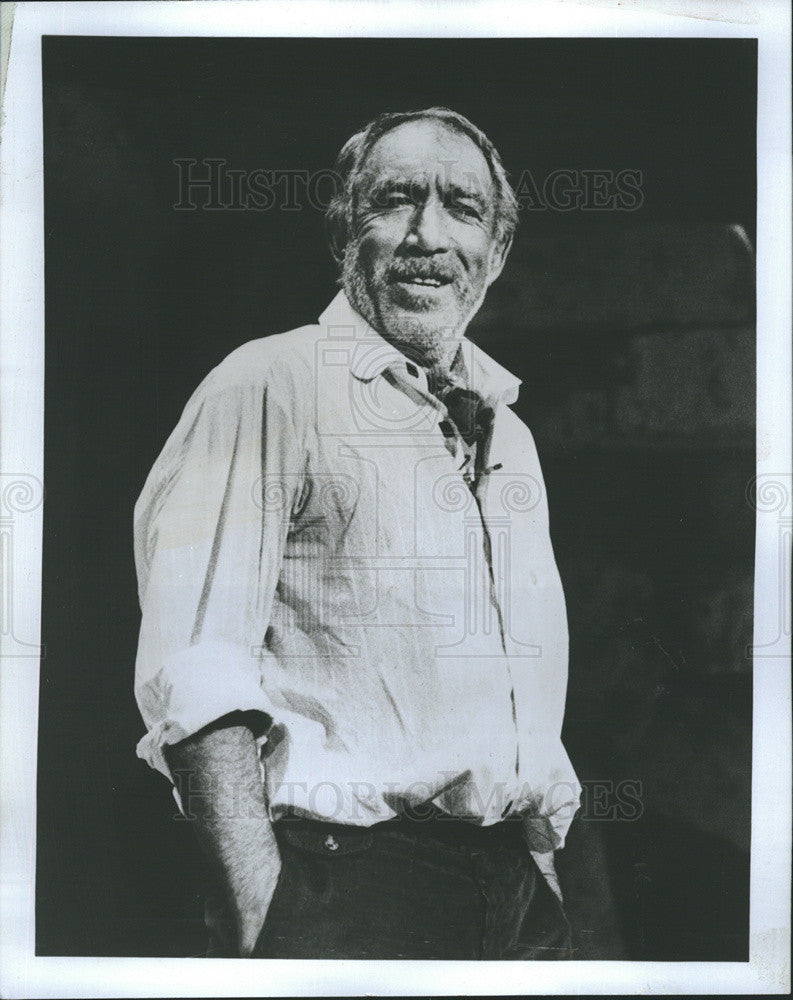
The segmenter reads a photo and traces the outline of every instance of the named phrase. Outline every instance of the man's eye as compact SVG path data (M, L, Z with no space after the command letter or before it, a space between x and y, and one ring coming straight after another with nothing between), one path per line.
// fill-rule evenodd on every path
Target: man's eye
M396 207L406 205L410 203L410 199L406 193L402 192L390 192L382 199L382 203L387 207Z
M481 219L481 213L475 205L464 202L456 202L453 206L454 210L465 216L477 219Z
M400 207L408 204L412 201L409 195L405 190L384 188L374 190L369 199L370 204L373 208L378 209Z

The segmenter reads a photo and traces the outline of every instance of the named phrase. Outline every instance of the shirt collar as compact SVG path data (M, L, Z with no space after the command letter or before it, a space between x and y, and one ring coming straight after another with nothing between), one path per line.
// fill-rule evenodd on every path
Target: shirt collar
M352 340L356 342L349 360L351 373L359 380L370 381L388 369L399 368L411 373L416 366L354 310L344 292L340 291L319 318L319 324L327 329L329 338L348 343ZM461 345L472 388L489 400L502 401L509 406L517 400L521 380L493 359L469 339L462 337Z

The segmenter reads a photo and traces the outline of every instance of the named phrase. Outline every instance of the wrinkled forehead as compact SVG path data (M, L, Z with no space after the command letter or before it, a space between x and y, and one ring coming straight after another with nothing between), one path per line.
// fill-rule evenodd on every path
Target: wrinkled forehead
M385 182L400 181L419 186L425 183L442 190L450 187L470 191L492 203L494 196L494 184L488 163L483 153L472 139L463 133L439 121L423 119L403 123L388 131L375 142L362 165L358 193L361 194Z

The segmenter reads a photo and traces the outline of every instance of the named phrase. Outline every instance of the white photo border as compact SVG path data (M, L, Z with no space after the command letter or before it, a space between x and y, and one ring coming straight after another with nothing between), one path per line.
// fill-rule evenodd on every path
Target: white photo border
M684 5L666 0L561 0L422 3L417 0L269 0L169 2L16 3L2 117L0 229L0 455L3 488L22 490L15 499L31 508L14 527L15 565L13 612L30 641L40 641L44 383L44 276L41 35L405 37L665 37L758 39L757 308L757 506L750 928L748 963L590 961L562 963L366 962L220 960L35 956L35 801L38 698L38 658L16 655L7 635L0 636L0 790L3 817L0 853L0 995L8 997L584 994L751 994L790 992L791 778L790 620L784 609L790 598L791 452L791 10L786 0L690 0Z

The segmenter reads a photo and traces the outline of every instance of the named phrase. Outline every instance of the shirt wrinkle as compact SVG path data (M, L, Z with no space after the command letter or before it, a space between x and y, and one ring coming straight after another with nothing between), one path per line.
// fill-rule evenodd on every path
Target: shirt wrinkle
M230 458L229 473L218 519L202 590L197 609L194 628L191 637L191 645L195 644L199 639L202 629L210 592L214 576L226 521L226 517L237 455L237 450L239 438L239 428L237 428Z

